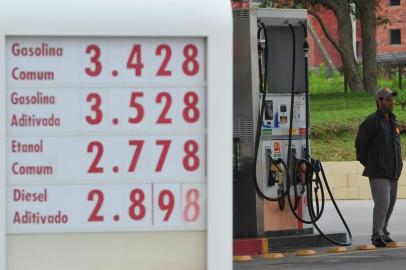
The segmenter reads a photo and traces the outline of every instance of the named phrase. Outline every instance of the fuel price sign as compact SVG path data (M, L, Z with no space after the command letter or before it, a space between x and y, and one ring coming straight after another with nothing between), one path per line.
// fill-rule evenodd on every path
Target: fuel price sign
M7 108L7 200L8 204L7 223L9 232L91 231L152 230L200 230L206 228L206 73L206 48L204 38L147 38L11 37L6 40Z

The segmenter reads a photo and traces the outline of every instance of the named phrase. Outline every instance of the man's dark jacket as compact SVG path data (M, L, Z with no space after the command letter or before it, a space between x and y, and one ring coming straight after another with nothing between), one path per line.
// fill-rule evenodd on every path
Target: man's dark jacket
M378 111L368 116L360 125L355 143L357 160L361 162L365 167L363 175L372 178L381 178L397 180L400 176L403 165L400 142L399 129L395 115L390 113L387 121L382 112Z

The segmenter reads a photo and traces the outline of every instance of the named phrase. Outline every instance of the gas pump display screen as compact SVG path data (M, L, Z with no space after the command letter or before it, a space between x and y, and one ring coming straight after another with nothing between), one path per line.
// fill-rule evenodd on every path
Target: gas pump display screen
M284 113L286 112L286 105L281 105L280 107L280 111Z
M8 233L26 233L100 231L206 230L206 63L205 38L138 38L68 37L8 37L6 41L6 127L7 229Z

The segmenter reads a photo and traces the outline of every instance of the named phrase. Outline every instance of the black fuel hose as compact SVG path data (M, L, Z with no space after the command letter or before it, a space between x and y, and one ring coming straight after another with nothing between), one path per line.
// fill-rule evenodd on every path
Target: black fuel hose
M289 25L290 29L293 34L292 36L293 40L293 45L294 43L292 54L292 65L291 92L290 116L289 133L288 148L287 163L290 169L291 167L292 169L292 152L291 154L292 144L293 117L295 86L295 70L296 64L295 66L296 58L296 51L295 46L296 40L293 27L290 23ZM291 196L288 196L289 205L290 205L292 209L292 206L294 211L296 211L300 200L300 197L297 196L297 187L298 186L293 183L292 184L294 188L294 205L292 205L291 198Z
M308 159L298 160L301 162L305 162L307 175L306 180L306 188L308 203L308 208L311 222L321 236L332 243L342 246L347 246L351 245L353 240L351 232L335 201L334 197L328 184L322 165L320 161L311 159L309 154L309 145L307 140L306 143ZM350 238L348 242L339 242L324 234L317 224L317 222L323 213L325 200L324 195L324 189L318 172L321 171L325 185L335 208ZM295 78L296 58L295 60L296 42L295 34L293 26L289 24L293 42L292 88L291 95L290 125L288 149L288 163L290 165L292 132L293 122L293 109ZM312 193L313 173L316 177L315 181L318 188L320 188L322 196L322 206L320 210L318 200L317 198L317 214L316 214L313 203ZM290 196L288 196L289 205L294 216L302 222L309 224L302 219L296 214L294 205L292 204ZM305 43L307 43L307 31L304 31ZM308 118L306 120L306 128L309 128ZM297 191L295 188L295 201L297 198ZM309 91L307 82L305 86L307 89L304 91ZM306 107L306 113L308 113L308 107ZM306 60L307 55L305 55L305 62ZM321 170L317 170L316 166ZM306 46L303 46L306 51ZM304 30L306 28L302 25ZM296 185L292 185L296 188ZM308 134L308 129L306 131Z
M294 102L295 94L295 86L296 64L296 37L293 26L289 23L289 28L291 32L293 44L292 49L292 60L291 95L289 127L288 152L287 158L287 162L294 171L297 170L298 162L293 166L292 158L292 154L293 118ZM322 212L318 211L317 215L312 207L309 211L312 211L311 220L305 220L297 215L296 211L299 203L302 196L298 196L297 186L297 182L290 185L294 187L294 202L293 204L291 196L288 196L288 202L292 212L295 217L300 221L306 224L312 224L320 219ZM312 178L310 174L310 180L306 176L305 186L307 191L312 189ZM312 192L307 192L307 196L308 202L313 202L312 197ZM316 185L320 185L321 181L316 174ZM322 189L322 211L324 206L324 193ZM313 168L312 164L308 164L307 168ZM308 163L307 160L302 160L300 161ZM315 204L319 205L318 199Z
M313 224L319 220L324 210L325 199L324 192L324 188L320 188L322 199L321 209L317 211L317 215L313 207L309 207L313 204L312 190L313 182L318 183L321 187L321 180L318 174L314 174L316 178L313 181L313 172L317 171L314 167L314 165L307 160L303 159L299 159L297 164L304 163L306 164L306 174L305 181L306 193L308 204L308 209L312 214L310 220L306 220L299 216L293 206L292 201L288 199L289 205L293 215L295 216L297 220L306 224Z
M306 144L305 155L305 159L310 160L310 150L309 152L310 147L309 143L310 129L310 116L309 95L309 88L308 67L308 57L309 45L307 39L308 34L307 29L307 25L304 23L301 24L303 30L304 36L304 42L303 46L304 56L305 78L305 102L306 118L305 116L306 124Z

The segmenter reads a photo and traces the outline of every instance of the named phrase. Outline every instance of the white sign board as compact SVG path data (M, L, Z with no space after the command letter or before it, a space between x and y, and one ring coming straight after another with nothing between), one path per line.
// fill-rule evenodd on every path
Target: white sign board
M206 112L205 105L206 87L205 40L201 38L143 38L11 37L6 39L7 109L6 125L7 129L7 224L9 233L44 232L150 230L200 230L206 228Z
M4 57L0 59L1 110L0 115L0 202L0 270L130 269L231 270L232 263L232 177L232 20L229 0L190 1L92 0L50 1L7 0L0 3L0 50Z

